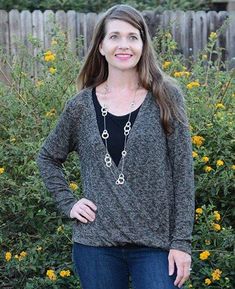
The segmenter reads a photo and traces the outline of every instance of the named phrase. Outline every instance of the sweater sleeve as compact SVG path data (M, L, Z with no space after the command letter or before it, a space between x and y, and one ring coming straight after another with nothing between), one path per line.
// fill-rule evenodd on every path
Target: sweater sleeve
M36 159L40 174L46 187L53 197L55 201L57 208L61 211L68 217L73 206L77 201L75 197L70 189L68 184L64 176L63 171L62 164L66 159L68 154L74 150L76 146L76 141L74 135L75 126L74 122L73 113L72 103L70 99L66 104L64 109L59 118L55 127L50 133L42 145Z
M192 152L192 145L188 121L185 110L185 105L183 95L177 91L174 97L179 106L183 109L183 113L185 117L184 125L179 120L175 119L173 122L174 133L167 137L169 158L172 166L174 193L174 209L175 221L173 225L173 232L171 242L170 249L177 249L189 253L191 256L191 248L192 234L194 221L195 199L194 178L194 174Z

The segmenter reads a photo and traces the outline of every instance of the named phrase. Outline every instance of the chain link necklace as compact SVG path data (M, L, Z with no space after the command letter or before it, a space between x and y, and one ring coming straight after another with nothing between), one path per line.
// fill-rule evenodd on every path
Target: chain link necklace
M126 155L127 157L126 145L127 141L127 137L129 134L131 130L131 125L132 125L130 121L133 108L135 105L135 101L137 92L140 85L138 84L137 88L130 106L130 112L128 116L128 120L125 125L124 128L124 147L121 153L121 160L120 160L122 163L121 167L121 171L117 178L115 175L112 168L112 159L108 151L107 142L109 135L106 125L106 118L108 111L108 107L106 104L106 96L109 91L108 83L106 81L105 88L105 95L104 99L105 103L101 106L101 111L104 121L104 129L102 133L102 138L104 139L105 143L105 147L106 151L104 159L104 164L105 162L106 167L110 168L112 173L114 176L116 185L120 185L124 184L125 180L125 177L123 171Z

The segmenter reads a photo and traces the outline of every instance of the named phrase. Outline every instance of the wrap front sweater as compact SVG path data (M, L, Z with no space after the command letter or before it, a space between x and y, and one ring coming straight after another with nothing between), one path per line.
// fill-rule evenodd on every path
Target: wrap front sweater
M58 209L68 216L73 206L78 200L71 190L64 176L62 165L70 152L74 151L78 154L80 165L80 171L83 197L90 199L97 207L95 222L82 223L78 219L73 222L73 241L90 246L116 246L128 244L135 244L168 250L177 249L191 254L191 243L194 218L195 195L191 137L188 124L183 124L175 118L172 123L174 130L171 135L166 135L160 121L160 109L155 101L153 95L149 90L139 110L127 140L126 150L127 154L124 167L125 183L121 185L117 185L110 168L105 165L104 158L106 150L100 134L97 122L95 109L92 99L92 88L85 88L68 100L55 126L43 143L37 157L37 163L44 182L48 190L53 195ZM171 95L181 106L185 106L183 96L175 90ZM112 170L117 178L120 171L122 162L120 161L117 167L112 161Z

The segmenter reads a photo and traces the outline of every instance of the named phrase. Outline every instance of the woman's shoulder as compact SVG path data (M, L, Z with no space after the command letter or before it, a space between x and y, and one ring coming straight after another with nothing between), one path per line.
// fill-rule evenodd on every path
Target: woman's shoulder
M65 112L66 110L71 117L76 117L76 118L81 116L81 113L85 111L85 108L89 107L89 98L93 97L92 96L92 88L85 88L78 92L77 92L68 99L65 105L64 110Z
M87 104L90 96L91 98L92 96L92 88L85 88L77 92L68 99L66 103L66 107L69 107L71 109L79 109L81 107L87 106Z

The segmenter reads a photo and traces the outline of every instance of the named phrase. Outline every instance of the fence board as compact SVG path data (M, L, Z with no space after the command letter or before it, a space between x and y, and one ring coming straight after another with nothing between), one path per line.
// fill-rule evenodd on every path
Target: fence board
M47 49L51 46L52 34L52 24L56 23L55 22L55 15L52 10L46 10L43 14L44 16L43 21L44 19L44 45L45 49Z
M76 12L71 10L67 12L67 26L68 40L69 46L74 55L76 55L76 42L77 34L76 17Z
M21 31L20 26L21 28L20 21L20 12L14 9L9 12L9 23L10 41L10 52L12 56L16 55L17 53L18 48L17 41L20 41L21 39ZM1 30L2 32L2 29Z
M28 37L30 35L32 35L32 15L29 11L25 10L20 13L21 32L21 38L22 42L24 45L28 50L31 54L33 52L32 49L32 44L29 42Z
M231 60L233 67L235 67L235 11L231 11L229 14L230 18L229 26L228 28L227 41L228 55L228 59Z
M84 13L77 13L77 22L78 32L79 34L77 35L82 35L84 40L83 41L83 46L82 55L86 55L85 54L88 48L88 45L86 39L87 31L87 27L86 14Z
M6 11L2 10L0 10L0 27L2 27L2 30L0 34L0 43L2 43L3 53L11 54L10 53L9 34L9 27L8 14ZM0 60L0 81L5 81L3 82L8 83L9 81L9 68L6 64L1 62L1 58Z
M207 16L205 12L203 11L197 11L195 14L195 35L199 36L197 37L196 37L195 41L198 41L197 52L204 49L207 43L207 36L208 38L207 29ZM195 45L196 47L196 44Z
M44 32L43 17L43 13L39 10L34 10L32 14L33 35L33 37L37 38L39 41L42 47L44 48ZM36 79L37 77L37 71L39 71L42 66L39 62L38 64L37 62L36 67L34 67L34 73ZM36 46L33 53L35 57L38 54L39 50Z
M0 10L0 26L2 29L1 28L0 38L0 42L2 45L5 53L10 53L9 42L9 28L8 13L6 11L2 10Z

